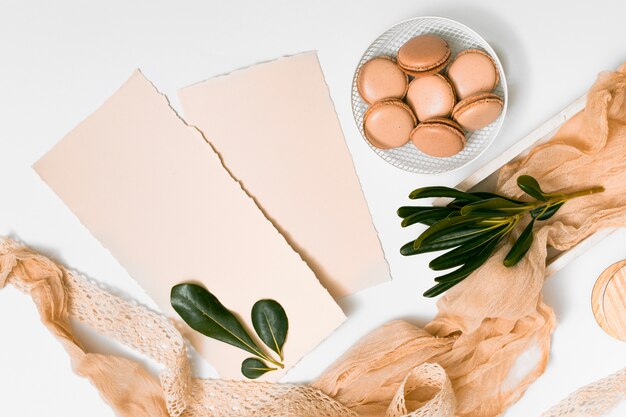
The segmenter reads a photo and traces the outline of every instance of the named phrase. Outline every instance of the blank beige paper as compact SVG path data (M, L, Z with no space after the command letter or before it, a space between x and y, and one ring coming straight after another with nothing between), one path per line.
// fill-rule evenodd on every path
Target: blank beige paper
M176 316L169 303L170 287L184 281L200 281L228 307L250 325L250 311L255 301L262 298L271 298L281 302L291 323L285 349L286 369L290 367L331 333L344 319L343 313L307 266L223 167L218 157L196 129L185 124L169 106L167 100L137 71L104 105L74 129L35 165L35 169L77 216L142 286L166 314ZM218 371L223 378L241 379L240 367L242 360L250 355L233 347L208 339L188 329L187 334L196 348ZM284 373L267 373L265 379L274 380Z
M324 286L337 298L351 294L361 289L390 280L389 271L357 177L315 52L309 52L257 65L187 87L179 92L186 120L200 129L222 157L225 165L259 204L265 213L314 271Z

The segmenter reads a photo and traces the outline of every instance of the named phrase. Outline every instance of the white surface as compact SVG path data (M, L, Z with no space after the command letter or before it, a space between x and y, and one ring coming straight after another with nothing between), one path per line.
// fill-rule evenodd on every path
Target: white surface
M435 303L419 295L432 284L433 273L427 269L428 256L402 258L397 249L417 232L400 228L394 213L414 187L435 184L454 185L582 94L591 85L598 71L617 67L626 57L623 39L624 2L598 0L574 6L568 1L475 1L471 6L462 1L398 1L384 5L379 1L329 2L195 2L119 1L93 2L0 0L0 156L0 234L15 236L94 278L108 283L145 302L149 302L139 287L30 168L31 164L102 102L138 67L177 105L176 89L220 73L284 55L316 48L359 175L395 279L393 283L373 288L341 302L351 319L296 368L290 378L295 381L310 380L367 331L393 318L405 318L424 325L435 313ZM490 149L470 166L449 175L432 177L411 174L392 167L375 155L359 136L350 110L350 85L355 66L366 47L381 32L400 20L421 15L438 15L458 20L479 32L497 50L507 74L511 106L502 131ZM554 307L560 322L554 336L549 369L507 413L506 417L534 417L574 389L625 366L624 344L606 336L594 322L589 302L593 282L605 267L626 257L625 232L619 231L549 280L544 291L547 302ZM85 380L75 376L59 343L41 326L30 301L11 287L0 291L0 415L39 416L110 416L114 415ZM624 405L611 415L626 415Z

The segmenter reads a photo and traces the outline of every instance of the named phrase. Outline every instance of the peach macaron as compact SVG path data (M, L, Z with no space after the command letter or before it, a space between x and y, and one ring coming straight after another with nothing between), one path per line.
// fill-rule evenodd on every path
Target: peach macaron
M494 59L488 54L480 50L473 49L460 52L450 64L447 70L447 75L455 89L457 96L461 100L480 92L491 92L497 85L499 81L499 76Z
M457 103L452 112L452 119L456 121L462 128L471 131L481 129L487 126L496 120L503 110L503 100L497 95L490 93L478 93L462 100Z
M371 105L364 114L363 125L363 129L366 139L374 146L380 149L387 149L396 148L404 145L409 142L409 137L417 122L416 118L409 107L403 102L399 100L382 100Z
M414 145L421 151L427 155L440 158L453 156L463 150L465 145L465 136L461 127L455 122L446 118L434 118L419 124L410 134L410 138Z
M397 65L395 61L388 57L384 56L380 56L370 60L361 67L357 75L357 90L364 101L370 104L383 99L401 99L405 96L408 86L408 77Z
M451 55L451 51L448 42L438 36L429 34L417 36L407 41L399 49L397 55L397 63L400 68L408 74L416 77L433 74L439 72L445 67L449 60Z
M439 74L434 74L426 76L418 77L410 82L406 96L406 101L420 122L436 117L449 117L455 105L455 95L453 87L445 77Z

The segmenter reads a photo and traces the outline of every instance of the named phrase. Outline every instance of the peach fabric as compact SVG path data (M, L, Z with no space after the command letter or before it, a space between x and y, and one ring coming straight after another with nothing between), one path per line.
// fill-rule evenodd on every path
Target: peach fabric
M529 155L503 168L497 187L499 191L514 196L522 195L515 185L515 177L525 172L540 178L545 190L574 190L603 184L605 193L568 202L559 213L536 229L535 240L527 256L516 267L507 269L500 263L511 242L500 248L493 258L462 283L450 290L438 303L439 315L423 329L404 321L392 322L374 331L359 342L309 387L266 383L191 379L181 337L168 321L144 308L118 298L45 258L10 241L0 242L0 286L9 283L31 294L41 313L43 321L62 341L76 364L86 355L73 335L67 317L75 317L123 343L136 348L165 365L160 378L163 391L159 398L155 380L144 372L127 373L111 356L95 356L85 374L92 379L106 400L123 416L161 416L165 405L170 416L334 416L339 417L372 416L489 417L501 415L543 371L549 354L550 334L555 324L554 314L541 298L547 244L564 251L603 227L626 226L626 116L626 66L617 71L603 74L589 93L587 107L559 131L553 140L532 150ZM544 415L552 417L601 416L625 396L626 380L622 371L574 394ZM142 327L148 319L154 326Z
M349 153L316 53L308 52L245 68L184 88L179 93L186 120L199 128L223 159L225 165L314 272L320 281L336 299L390 280L390 273ZM396 68L405 84L407 78Z
M170 107L166 99L138 70L109 100L65 137L35 165L35 169L86 226L146 290L163 312L172 317L178 317L171 307L169 300L171 286L187 281L200 281L252 329L250 314L253 305L258 299L269 298L279 301L289 316L291 331L285 349L285 364L287 370L345 320L342 311L306 264L258 209L254 202L224 168L218 156L197 129L185 124ZM206 338L184 326L193 345L217 370L223 378L243 378L239 368L249 354L232 346ZM281 371L266 374L263 379L276 380L285 373Z

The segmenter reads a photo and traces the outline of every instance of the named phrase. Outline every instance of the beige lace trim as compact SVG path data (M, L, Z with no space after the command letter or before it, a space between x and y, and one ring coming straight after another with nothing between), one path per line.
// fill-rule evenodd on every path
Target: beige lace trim
M215 380L192 378L183 338L167 318L134 302L117 297L95 283L8 239L0 239L0 288L9 283L32 297L39 310L43 322L61 341L70 355L75 371L90 380L120 416L136 417L265 416L358 417L358 414L313 387L270 383ZM424 363L410 371L400 384L386 411L382 412L386 417L455 417L456 400L451 382L443 368L439 364ZM620 372L579 390L546 413L542 417L599 417L626 396L626 368ZM98 332L140 352L164 366L158 381L138 364L126 358L85 352L80 343L74 336L69 321L72 317Z
M304 386L256 382L245 382L192 378L183 338L170 321L162 315L134 302L115 296L92 281L64 268L51 260L9 239L1 239L0 244L0 287L10 284L33 297L45 325L60 339L70 355L76 372L90 379L119 414L125 416L187 416L286 416L353 417L358 415L315 388ZM97 331L145 355L163 366L158 382L136 363L124 358L85 352L79 340L74 337L69 318L73 318ZM437 365L424 365L410 374L405 382L413 390L420 383L444 389L432 399L432 404L438 406L453 399L452 389L443 369ZM427 414L407 414L403 395L398 395L393 408L387 415L391 417L408 416L422 416ZM448 413L436 415L452 416L452 409Z

